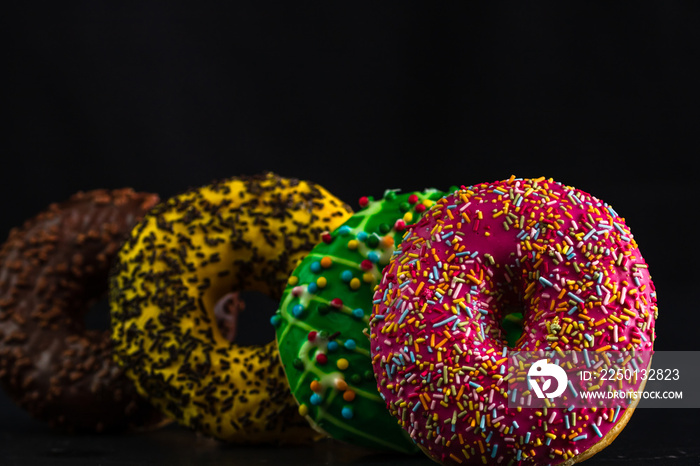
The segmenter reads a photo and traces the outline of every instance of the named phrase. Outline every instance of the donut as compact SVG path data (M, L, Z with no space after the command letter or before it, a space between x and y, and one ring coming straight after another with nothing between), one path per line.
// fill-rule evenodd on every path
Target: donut
M155 194L137 193L130 189L79 192L63 202L53 204L20 227L12 229L7 240L0 249L0 382L12 399L34 417L47 422L53 427L71 431L102 431L156 425L163 417L138 395L131 382L112 359L109 332L86 329L83 316L95 301L106 295L109 267L123 240L133 226L158 199Z
M430 190L402 194L388 189L381 200L365 197L360 198L360 209L341 226L328 235L300 263L291 275L281 300L280 308L271 320L275 327L280 354L292 391L300 406L300 411L316 429L338 440L369 448L409 453L418 452L417 448L386 410L377 390L369 353L369 341L365 334L371 312L373 291L381 276L381 270L388 262L407 225L417 220L430 204L444 195L440 191Z
M269 344L242 346L228 341L217 326L215 309L219 300L229 300L232 291L257 291L279 300L289 275L300 259L312 249L324 233L342 224L352 213L349 207L317 184L268 174L232 178L177 195L153 208L134 229L119 253L109 281L112 330L116 359L136 385L137 389L162 411L179 422L207 435L234 443L303 442L317 436L299 414L286 380L274 338Z
M389 410L418 445L434 460L446 464L571 464L582 461L604 448L624 427L639 400L614 408L599 403L580 408L581 392L598 388L576 377L594 360L593 370L635 366L637 355L651 354L655 337L656 293L647 266L626 223L610 206L583 191L546 179L511 179L463 188L439 200L405 236L375 292L373 311L369 326L373 369ZM511 390L511 383L545 366L551 365L568 377L568 387L557 382L557 394L542 400L544 408L533 407L533 389ZM502 323L505 316L515 311L523 312L522 333L512 348L507 345ZM519 367L510 355L532 353L544 359ZM558 366L556 360L573 353L581 355L568 370ZM643 380L639 377L618 384L624 389L643 390ZM637 365L648 368L650 358Z

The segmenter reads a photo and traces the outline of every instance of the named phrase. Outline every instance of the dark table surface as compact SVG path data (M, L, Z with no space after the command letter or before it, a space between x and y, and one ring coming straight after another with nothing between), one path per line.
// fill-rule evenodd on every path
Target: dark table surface
M43 425L29 419L20 412L5 413L0 422L0 466L27 465L169 465L261 465L270 464L299 465L332 465L337 464L429 466L432 462L422 455L411 457L392 454L380 454L331 441L322 441L312 446L296 447L249 446L245 447L227 445L198 435L187 429L173 425L154 431L142 433L99 435L68 435L52 432ZM700 465L700 410L664 409L640 409L636 411L627 427L610 446L584 464L592 466L618 463L626 465Z

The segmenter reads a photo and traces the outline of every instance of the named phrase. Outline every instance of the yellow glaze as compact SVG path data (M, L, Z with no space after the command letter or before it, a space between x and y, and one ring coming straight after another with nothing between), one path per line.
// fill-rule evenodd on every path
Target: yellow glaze
M213 307L222 296L233 290L257 290L278 300L290 274L300 260L320 241L321 233L335 229L351 216L351 209L320 186L267 173L256 177L230 179L183 193L155 207L134 229L120 251L110 278L110 302L115 358L143 395L164 412L183 424L220 439L238 443L299 442L314 438L315 434L298 412L297 404L291 394L274 341L262 346L241 346L224 339L216 324Z

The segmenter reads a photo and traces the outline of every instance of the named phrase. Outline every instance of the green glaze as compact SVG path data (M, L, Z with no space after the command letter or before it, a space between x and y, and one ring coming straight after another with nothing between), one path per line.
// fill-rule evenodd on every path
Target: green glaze
M395 248L400 242L405 232L398 219L409 225L419 220L424 208L445 194L435 190L401 194L388 190L381 200L361 199L361 209L340 227L330 234L329 241L318 244L293 272L281 300L280 308L273 318L281 357L292 391L300 406L300 412L318 429L339 440L365 447L411 453L419 450L389 413L377 389L370 358L369 340L362 332L367 328L371 313L374 289ZM342 363L347 360L347 369Z

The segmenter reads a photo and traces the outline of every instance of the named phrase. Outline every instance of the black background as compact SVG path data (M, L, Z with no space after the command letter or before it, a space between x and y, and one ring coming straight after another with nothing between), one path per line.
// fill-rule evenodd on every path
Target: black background
M130 186L166 197L220 178L272 170L281 175L316 181L353 206L361 195L380 196L387 187L408 190L492 181L515 175L525 177L547 176L596 195L625 217L642 249L658 291L657 350L698 350L697 245L697 189L699 48L698 5L692 2L554 3L429 4L406 2L264 2L208 4L179 1L166 3L136 2L20 3L3 12L7 37L3 110L11 122L3 128L0 234L78 190ZM698 411L649 410L637 414L618 442L590 463L637 454L636 462L675 456L698 465L700 452L682 439L699 434ZM95 440L56 437L0 396L0 443L73 441L84 450ZM39 455L49 447L7 458L20 464L78 460ZM263 341L274 334L264 323L273 309L244 333ZM84 464L135 462L140 450L130 456L108 455L98 461L89 455ZM667 425L663 434L649 437L641 423Z

